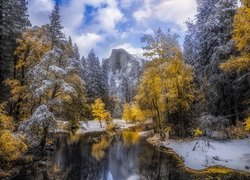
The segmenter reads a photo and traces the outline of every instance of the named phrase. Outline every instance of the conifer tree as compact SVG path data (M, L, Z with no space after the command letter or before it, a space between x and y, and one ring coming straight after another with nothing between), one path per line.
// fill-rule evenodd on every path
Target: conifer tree
M59 44L60 40L61 40L65 37L64 36L62 32L62 31L63 28L61 24L60 9L58 1L55 5L49 18L50 20L49 29L50 29L51 45L52 43L51 47L53 50L53 47Z
M94 50L92 49L89 54L87 58L87 68L88 66L86 82L87 86L87 92L89 100L92 103L95 99L100 98L105 99L104 94L105 96L105 86L103 82L103 71L100 65L99 59L98 58L95 54Z

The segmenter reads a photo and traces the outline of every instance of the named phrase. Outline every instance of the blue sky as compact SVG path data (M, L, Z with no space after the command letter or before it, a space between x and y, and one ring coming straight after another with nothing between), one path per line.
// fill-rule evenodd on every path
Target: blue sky
M81 55L86 56L92 47L95 50L97 55L101 58L105 58L110 56L110 53L113 48L123 48L133 54L141 55L142 53L140 39L143 34L152 34L154 30L160 28L165 31L169 29L173 32L180 35L180 43L182 44L186 28L184 22L189 18L193 19L196 12L196 0L28 0L29 14L32 25L38 25L39 26L48 22L48 17L56 1L60 2L61 10L62 24L64 27L64 32L67 36L71 36L73 41L78 44Z

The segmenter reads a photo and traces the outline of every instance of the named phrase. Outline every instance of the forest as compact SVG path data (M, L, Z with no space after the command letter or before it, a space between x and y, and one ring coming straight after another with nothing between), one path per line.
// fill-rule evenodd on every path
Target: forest
M80 46L72 40L71 36L66 37L62 23L60 3L55 2L48 18L49 23L39 26L32 26L29 16L27 0L1 0L0 13L0 132L0 179L106 179L111 180L138 179L246 179L250 178L250 38L250 2L246 0L197 0L197 10L194 20L190 19L185 23L186 27L185 37L181 45L180 36L171 29L165 31L160 27L156 28L153 33L146 33L139 39L144 57L138 57L129 53L124 49L113 49L109 58L99 58L93 46L86 56L80 53Z

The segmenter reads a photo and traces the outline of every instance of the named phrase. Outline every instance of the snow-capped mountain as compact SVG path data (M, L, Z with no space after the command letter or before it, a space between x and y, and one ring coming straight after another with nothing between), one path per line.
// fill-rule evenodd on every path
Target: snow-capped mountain
M104 60L103 62L103 66L107 67L108 71L108 77L109 91L110 95L118 97L121 101L125 102L129 102L132 101L135 94L135 91L139 81L140 72L144 63L144 60L136 56L129 54L128 52L123 49L113 49L110 57Z

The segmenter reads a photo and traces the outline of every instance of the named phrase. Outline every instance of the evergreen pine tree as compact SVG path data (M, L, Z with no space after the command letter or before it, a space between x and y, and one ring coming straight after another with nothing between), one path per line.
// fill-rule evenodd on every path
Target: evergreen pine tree
M4 80L8 78L16 78L15 66L17 61L15 54L14 56L15 49L17 45L16 41L21 35L22 31L26 29L30 24L28 19L27 2L24 0L2 0L1 2L0 9L1 13L0 18L0 42L1 40L0 47L0 95L1 93L0 101L4 99L5 100L8 98L9 92L8 88L4 84Z
M50 25L49 23L51 38L51 47L53 50L53 47L59 43L64 37L63 33L62 32L63 26L62 28L61 21L60 12L60 8L58 3L56 3L49 18L50 20Z
M99 98L103 98L103 93L105 92L105 88L103 85L103 76L102 78L103 72L98 58L95 54L94 50L92 49L89 54L87 58L87 68L88 66L86 82L87 86L87 94L90 102L92 103L95 99Z

